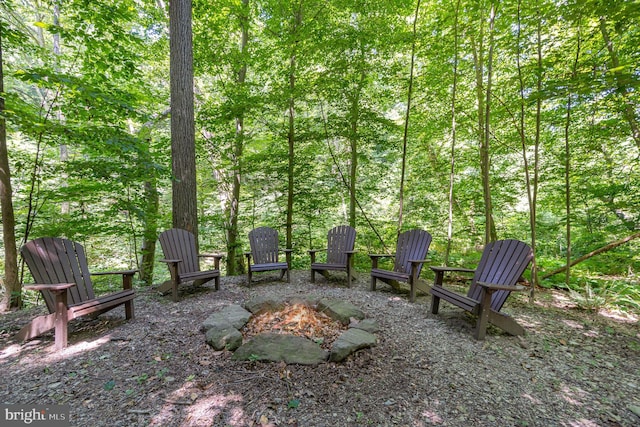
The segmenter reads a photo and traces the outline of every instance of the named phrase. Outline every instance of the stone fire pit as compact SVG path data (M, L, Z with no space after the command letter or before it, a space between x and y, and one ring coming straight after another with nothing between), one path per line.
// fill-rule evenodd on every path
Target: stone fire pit
M211 315L202 323L201 328L209 345L216 350L228 350L234 352L232 359L241 360L285 362L291 364L314 365L328 361L339 362L358 350L377 345L377 338L374 334L380 328L374 320L365 318L364 313L357 307L345 301L325 298L318 301L294 299L277 300L270 298L260 297L247 302L243 307L239 305L229 305ZM241 332L242 328L255 316L266 311L279 311L288 305L299 304L311 307L337 321L347 328L336 339L329 350L323 349L319 343L313 340L292 334L267 332L256 335L245 341Z

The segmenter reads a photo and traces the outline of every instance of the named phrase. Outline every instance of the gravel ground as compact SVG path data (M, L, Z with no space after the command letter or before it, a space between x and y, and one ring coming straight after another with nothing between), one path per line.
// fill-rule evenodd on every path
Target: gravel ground
M574 309L557 292L539 292L536 304L530 305L522 295L510 299L503 310L513 315L528 331L524 337L511 337L491 327L485 342L472 339L473 320L461 310L442 302L439 316L428 313L428 296L419 296L416 303L409 303L406 293L396 293L382 284L375 293L368 290L369 277L362 273L352 288L346 288L343 281L320 278L314 286L308 282L308 272L294 271L291 284L282 283L266 273L249 289L240 277L223 278L218 293L209 285L187 289L177 304L149 289L140 290L135 301L136 318L125 323L123 308L93 320L72 322L68 349L55 353L52 333L21 345L10 340L12 335L43 307L3 315L0 327L0 393L4 404L69 404L72 426L453 426L640 426L640 336L637 318L617 319ZM316 295L343 299L356 305L381 325L378 346L355 353L344 362L307 366L231 361L229 351L215 352L205 344L199 325L211 313L231 303L239 304L259 294L283 297Z

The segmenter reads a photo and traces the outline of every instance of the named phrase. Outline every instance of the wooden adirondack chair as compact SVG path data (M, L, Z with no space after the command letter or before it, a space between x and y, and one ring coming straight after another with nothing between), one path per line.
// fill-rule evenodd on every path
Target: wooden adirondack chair
M159 239L163 252L165 258L160 261L166 263L170 271L171 279L159 287L159 291L163 293L171 290L173 301L178 301L178 289L179 285L189 282L193 282L196 286L202 284L212 279L215 279L215 289L219 290L220 273L219 268L220 261L223 255L217 254L198 254L196 250L195 237L193 233L183 229L174 228L165 231L160 234ZM202 271L200 269L199 258L209 257L214 259L214 269Z
M280 281L284 276L286 272L287 282L290 282L291 249L285 249L281 251L285 253L286 262L279 262L279 242L277 230L267 227L259 227L249 232L249 239L251 251L245 253L247 260L248 272L247 277L248 285L251 287L252 273L257 272L281 270Z
M132 288L132 277L138 270L130 270L89 274L85 251L81 244L65 239L59 238L43 237L26 243L21 249L21 253L37 285L25 285L24 289L40 291L45 301L50 314L37 317L19 331L16 337L20 340L31 339L55 327L55 349L67 347L67 329L68 321L89 314L98 315L124 304L126 319L134 318L133 301L135 294ZM122 275L124 290L96 297L90 275L98 276L108 274Z
M377 279L389 284L400 281L408 283L410 287L410 301L414 303L415 299L417 282L431 242L432 236L426 231L418 229L414 229L404 232L399 235L397 243L396 253L390 255L370 254L372 262L371 277L371 290L375 292ZM386 270L378 268L378 260L382 257L395 257L393 270Z
M437 315L439 308L439 300L443 299L478 316L474 337L480 341L485 338L488 321L513 335L524 335L524 329L512 318L500 312L501 308L511 292L524 290L526 288L516 284L533 258L532 249L525 243L517 240L507 239L489 243L485 248L477 268L473 269L444 267L431 267L435 274L435 282L431 290L431 312ZM443 277L445 272L465 272L474 273L471 286L466 296L443 287Z
M315 249L309 250L311 261L311 282L315 284L315 271L327 276L327 270L346 271L347 275L347 285L351 287L353 263L354 245L355 243L356 231L353 227L342 225L329 230L327 237L328 244L326 250L327 254L325 263L316 262L316 253L325 249Z

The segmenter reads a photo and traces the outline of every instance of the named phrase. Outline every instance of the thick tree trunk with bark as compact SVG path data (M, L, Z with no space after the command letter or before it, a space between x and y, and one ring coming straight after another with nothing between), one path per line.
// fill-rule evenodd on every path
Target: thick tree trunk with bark
M193 76L192 23L192 1L170 1L170 53L171 119L172 171L173 172L172 191L173 199L172 204L173 226L177 228L183 228L193 233L198 243L197 198L196 177L194 109Z

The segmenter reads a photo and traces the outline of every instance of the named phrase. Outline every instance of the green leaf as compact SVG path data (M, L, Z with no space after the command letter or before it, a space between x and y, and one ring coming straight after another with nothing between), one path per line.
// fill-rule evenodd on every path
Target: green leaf
M294 409L299 407L300 403L301 402L297 399L293 399L288 402L288 408L292 408Z

